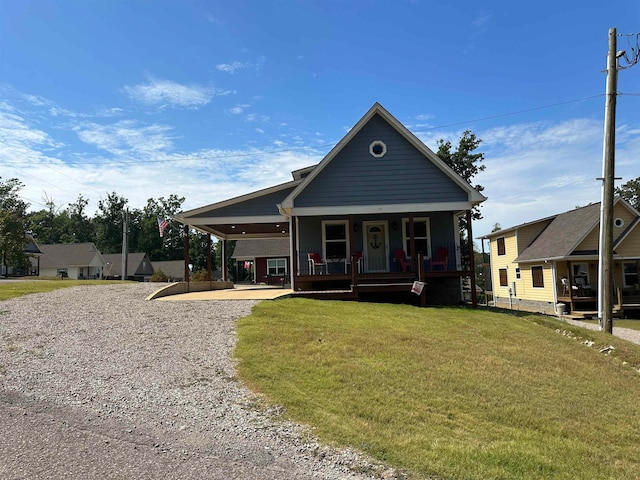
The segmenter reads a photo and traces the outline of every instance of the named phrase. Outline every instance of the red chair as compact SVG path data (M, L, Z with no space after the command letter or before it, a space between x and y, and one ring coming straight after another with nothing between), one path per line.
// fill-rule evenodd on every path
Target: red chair
M437 249L435 254L431 261L431 270L434 270L434 266L442 266L444 271L448 270L448 249L445 247L441 247Z
M324 273L326 273L327 263L323 261L319 253L308 253L309 273L315 276L316 267L319 267L319 274L322 274L324 268Z
M403 249L396 249L393 253L393 257L398 267L398 270L402 272L406 272L410 270L410 264L408 263L406 255Z

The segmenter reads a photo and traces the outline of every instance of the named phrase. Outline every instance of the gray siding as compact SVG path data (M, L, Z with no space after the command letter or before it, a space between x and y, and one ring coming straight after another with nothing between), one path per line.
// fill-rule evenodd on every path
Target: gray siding
M469 195L424 156L379 115L375 115L306 188L295 200L295 207L398 204L467 201ZM376 140L383 141L387 147L387 152L384 157L376 158L369 154L369 145Z
M279 215L277 204L279 204L292 192L295 187L291 187L279 191L224 207L210 210L191 217L192 219L211 217L248 216Z

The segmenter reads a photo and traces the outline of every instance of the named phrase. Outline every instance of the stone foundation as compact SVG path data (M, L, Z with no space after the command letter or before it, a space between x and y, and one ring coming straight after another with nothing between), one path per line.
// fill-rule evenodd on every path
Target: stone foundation
M556 315L556 308L554 302L549 302L529 300L512 297L511 302L511 308L510 306L509 297L495 297L494 300L496 307L521 311L525 311L535 313L540 313L548 315Z

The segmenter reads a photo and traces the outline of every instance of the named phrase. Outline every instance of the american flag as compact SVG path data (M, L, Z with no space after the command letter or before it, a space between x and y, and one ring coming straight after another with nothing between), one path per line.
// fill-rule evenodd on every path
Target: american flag
M160 237L162 238L165 230L170 225L168 220L164 219L158 218L157 217L159 232Z

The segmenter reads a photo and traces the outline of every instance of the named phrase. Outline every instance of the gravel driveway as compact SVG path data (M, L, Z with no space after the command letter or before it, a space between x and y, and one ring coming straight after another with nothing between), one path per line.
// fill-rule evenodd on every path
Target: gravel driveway
M151 284L130 284L65 288L50 293L25 296L0 303L0 479L75 479L86 478L125 479L308 479L336 479L395 478L394 472L373 465L351 451L336 451L315 443L302 427L277 421L271 412L257 408L258 399L234 379L234 364L229 355L234 345L236 319L249 314L254 301L224 301L148 302L143 299L159 286Z

